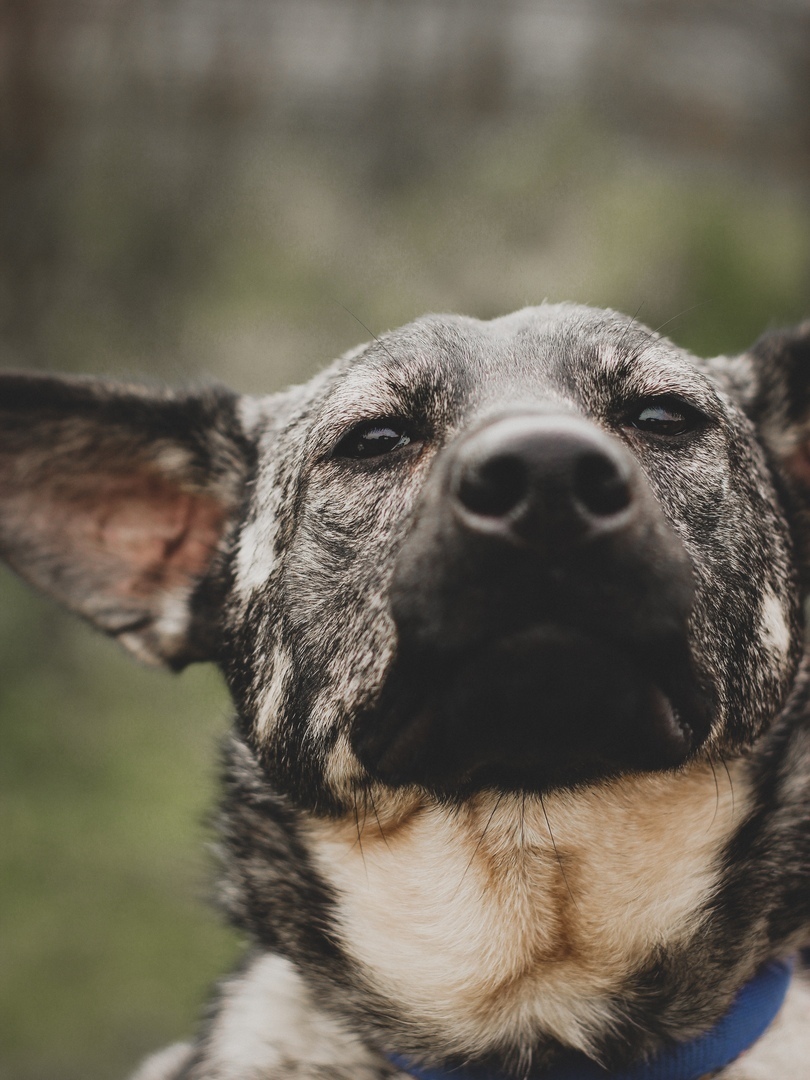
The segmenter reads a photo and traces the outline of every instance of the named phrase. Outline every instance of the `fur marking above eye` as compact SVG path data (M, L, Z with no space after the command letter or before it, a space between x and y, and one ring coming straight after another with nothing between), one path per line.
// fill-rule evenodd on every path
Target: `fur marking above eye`
M350 430L340 441L334 451L334 457L362 459L381 456L403 448L413 442L416 437L410 424L401 418L383 418L378 420L363 421Z

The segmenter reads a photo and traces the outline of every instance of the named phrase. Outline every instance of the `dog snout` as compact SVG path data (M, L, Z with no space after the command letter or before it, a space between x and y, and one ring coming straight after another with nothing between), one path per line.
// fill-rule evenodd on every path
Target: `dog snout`
M634 501L632 469L623 446L594 426L571 417L520 416L499 419L471 436L459 447L451 476L451 496L456 514L464 529L552 551L570 543L580 543L624 528L632 518Z
M465 433L438 456L397 557L388 597L397 637L396 653L373 718L361 716L354 729L355 747L366 769L391 783L425 783L447 791L459 785L492 783L545 789L631 769L666 768L682 763L706 738L711 705L693 661L688 633L695 585L689 556L637 460L620 440L583 416L526 410L493 417Z

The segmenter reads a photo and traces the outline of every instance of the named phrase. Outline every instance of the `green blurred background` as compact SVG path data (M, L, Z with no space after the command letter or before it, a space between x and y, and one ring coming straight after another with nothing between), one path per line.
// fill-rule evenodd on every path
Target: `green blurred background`
M214 376L247 391L269 391L306 376L347 347L378 332L432 309L489 317L547 297L617 306L701 353L739 350L766 328L810 315L810 5L802 0L721 3L654 0L220 0L7 0L0 13L0 356L3 366L155 376L175 382ZM0 581L0 1079L87 1080L125 1075L145 1052L191 1032L209 984L239 956L240 945L207 904L214 875L206 819L216 792L217 743L229 720L226 696L215 672L198 667L176 677L145 670L4 573Z

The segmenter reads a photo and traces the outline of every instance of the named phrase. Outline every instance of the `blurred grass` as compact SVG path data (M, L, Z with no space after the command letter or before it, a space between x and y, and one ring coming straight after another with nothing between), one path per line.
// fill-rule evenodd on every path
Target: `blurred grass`
M204 987L226 969L237 953L237 943L205 901L211 867L203 855L204 817L211 808L217 737L227 723L226 693L213 669L199 668L177 677L136 667L114 645L52 610L4 571L0 585L1 718L0 797L3 842L0 851L0 1075L18 1080L61 1080L122 1075L149 1049L193 1030Z
M171 204L152 217L141 171L149 164L131 147L102 148L68 191L64 227L72 238L76 273L66 274L42 332L50 367L120 374L145 371L174 381L206 372L249 391L268 391L302 377L368 335L342 304L376 333L430 310L456 310L486 318L547 297L619 307L701 354L741 349L767 328L810 315L810 207L805 192L694 160L650 156L606 133L583 113L570 109L540 124L482 125L442 144L398 184L376 185L359 147L287 134L234 147L228 180L194 220L189 260L200 260L190 285L173 290L171 273L139 291L131 286L149 272L137 246L165 244ZM0 578L0 882L0 1080L87 1080L124 1075L143 1053L191 1032L209 983L235 959L239 945L203 901L211 876L203 820L216 795L216 740L227 724L227 699L215 672L198 667L176 677L137 668L118 648L60 613L6 574Z

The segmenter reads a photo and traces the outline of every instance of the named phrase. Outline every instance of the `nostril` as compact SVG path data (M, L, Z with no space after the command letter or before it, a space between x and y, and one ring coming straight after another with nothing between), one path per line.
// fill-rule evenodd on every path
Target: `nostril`
M617 514L628 506L631 500L631 493L628 478L622 474L617 463L604 453L592 452L582 455L576 463L574 471L574 492L578 501L589 512L598 516L611 516Z
M498 518L507 514L520 504L527 494L529 483L527 467L521 459L511 454L505 454L492 457L482 462L472 464L464 471L458 486L458 498L466 509L477 515Z

